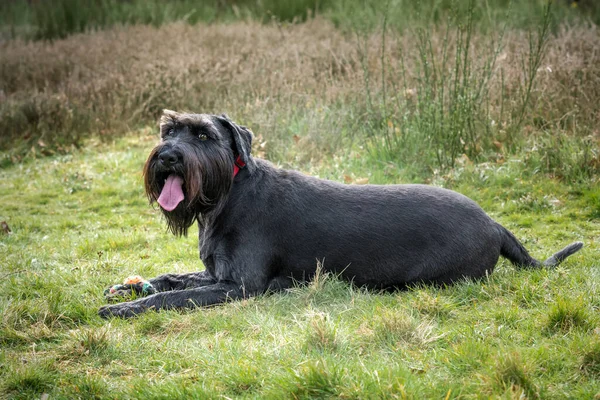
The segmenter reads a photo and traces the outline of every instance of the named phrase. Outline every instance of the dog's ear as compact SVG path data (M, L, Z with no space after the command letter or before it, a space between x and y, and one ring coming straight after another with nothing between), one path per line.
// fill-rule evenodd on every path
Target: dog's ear
M166 123L175 122L181 114L175 111L166 109L163 109L163 113L160 119L160 123L162 124Z
M224 127L230 131L233 140L232 144L236 153L246 165L246 166L251 174L255 168L255 163L251 156L251 149L253 134L248 128L238 125L234 122L225 114L216 117Z
M165 108L159 122L159 125L161 133L163 133L163 130L167 129L173 126L177 121L180 115L178 112L166 109Z

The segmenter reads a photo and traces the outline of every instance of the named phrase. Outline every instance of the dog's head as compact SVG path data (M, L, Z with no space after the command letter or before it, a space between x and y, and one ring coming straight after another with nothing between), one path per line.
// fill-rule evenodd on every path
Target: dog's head
M160 123L161 142L152 150L144 167L145 191L151 203L157 202L166 217L169 229L176 235L186 235L188 229L200 215L209 213L218 209L222 206L231 188L234 176L234 165L238 159L245 165L245 169L251 174L256 166L250 154L252 138L252 133L247 128L237 125L225 115L190 114L164 110Z

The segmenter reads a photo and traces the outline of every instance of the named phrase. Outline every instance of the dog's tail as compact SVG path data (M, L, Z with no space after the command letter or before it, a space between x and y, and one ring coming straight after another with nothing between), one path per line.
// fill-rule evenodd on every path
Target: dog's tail
M575 242L567 246L547 259L543 262L539 261L532 257L520 242L512 233L498 223L499 230L502 236L501 255L511 261L516 266L522 268L556 267L564 260L578 251L583 247L583 242Z

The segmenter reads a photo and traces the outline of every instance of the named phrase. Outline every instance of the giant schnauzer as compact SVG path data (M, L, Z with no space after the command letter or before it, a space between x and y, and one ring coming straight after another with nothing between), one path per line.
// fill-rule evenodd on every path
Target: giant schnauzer
M393 289L420 282L445 284L465 278L481 278L493 270L501 254L520 268L554 267L584 246L581 242L575 242L542 262L531 257L521 243L505 228L491 219L475 202L456 192L426 185L347 185L315 178L293 171L283 170L251 155L252 132L225 116L181 113L165 110L160 123L161 142L151 152L144 168L145 190L151 203L157 202L166 219L169 230L176 235L184 235L196 220L199 226L199 251L205 270L201 272L163 275L149 281L157 293L137 300L101 307L100 316L132 317L147 310L195 308L289 288L296 282L307 282L316 272L318 261L323 261L323 270L333 272L357 285L375 289Z

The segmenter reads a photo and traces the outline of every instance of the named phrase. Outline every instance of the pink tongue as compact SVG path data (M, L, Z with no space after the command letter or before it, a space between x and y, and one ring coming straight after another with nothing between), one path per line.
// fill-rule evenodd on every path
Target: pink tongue
M182 190L182 186L183 182L182 178L176 175L169 175L166 181L159 197L157 201L162 208L167 211L173 211L181 201L184 200L184 195Z

